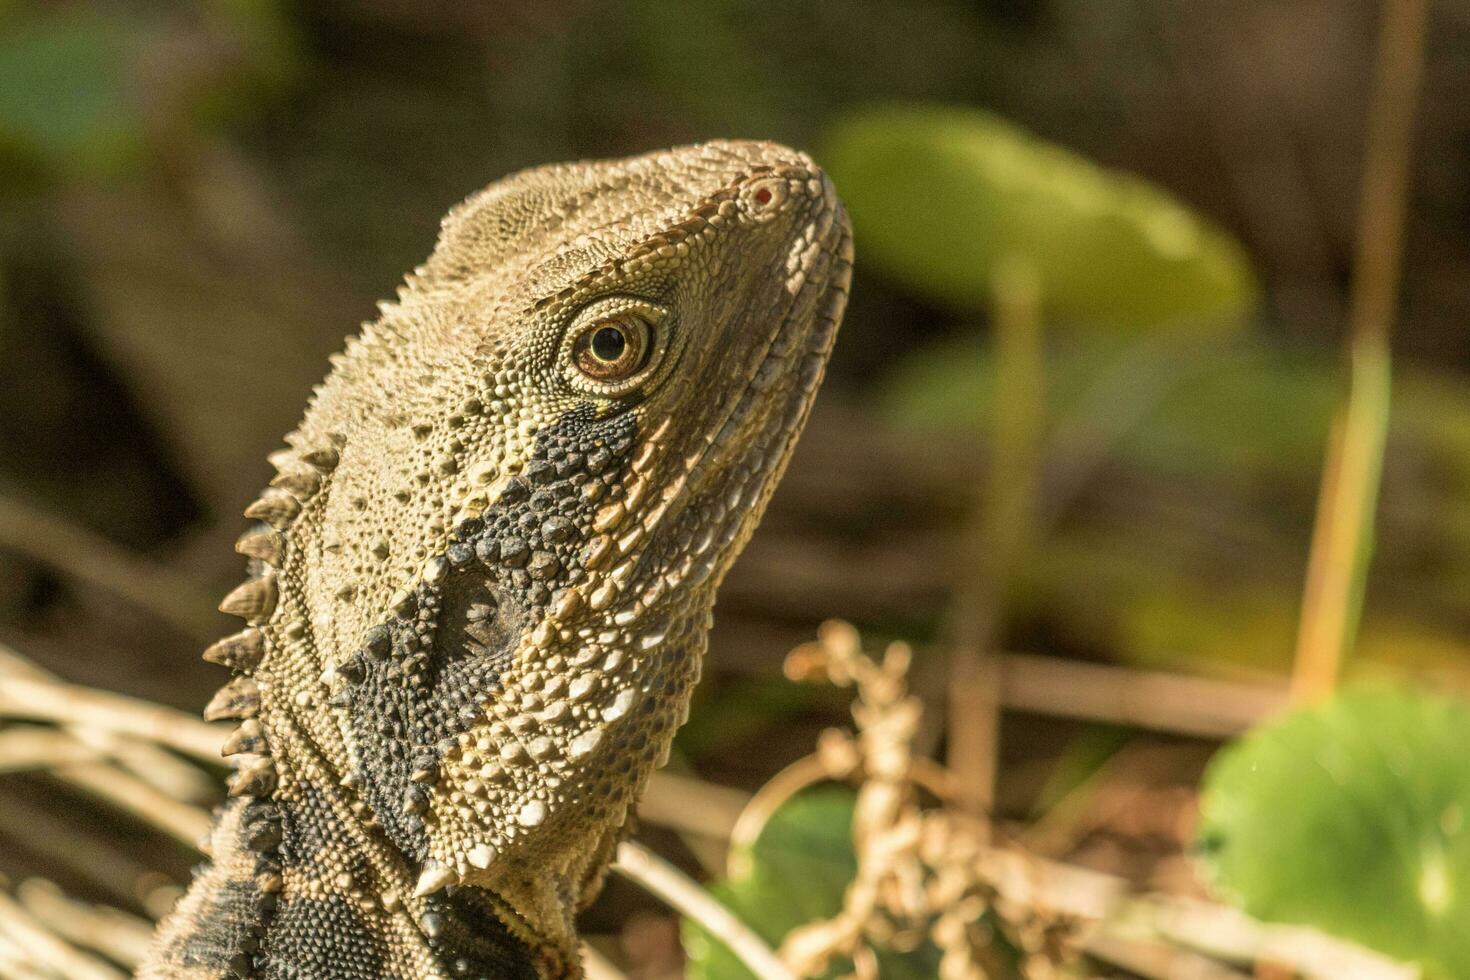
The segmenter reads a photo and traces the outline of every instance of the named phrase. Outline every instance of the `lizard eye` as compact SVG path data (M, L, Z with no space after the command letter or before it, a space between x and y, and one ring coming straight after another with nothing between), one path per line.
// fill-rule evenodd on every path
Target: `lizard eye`
M613 382L622 380L636 373L645 366L652 348L652 328L648 321L634 313L626 313L596 321L583 329L573 340L573 358L578 369L589 378L601 382Z
M635 297L616 295L594 301L577 313L563 333L558 355L562 377L574 392L598 398L617 398L657 385L666 374L677 333L666 309L659 304Z

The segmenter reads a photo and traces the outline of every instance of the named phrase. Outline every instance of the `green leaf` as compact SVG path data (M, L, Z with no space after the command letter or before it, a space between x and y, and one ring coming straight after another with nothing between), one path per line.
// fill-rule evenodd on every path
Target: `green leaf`
M851 213L863 262L929 298L970 308L984 308L990 301L989 278L999 263L1020 257L1039 271L1045 311L1056 320L1140 331L1169 324L1199 332L1232 326L1255 302L1258 287L1240 246L1162 191L1134 177L1105 170L1072 153L1045 142L988 113L970 108L917 105L887 105L864 109L840 119L828 132L823 157Z
M1359 692L1344 694L1322 706L1294 713L1220 753L1205 776L1199 843L1217 885L1252 914L1267 920L1311 925L1423 966L1433 976L1470 978L1470 838L1465 819L1470 809L1470 769L1464 758L1470 742L1470 706L1456 700L1408 693Z
M846 888L857 871L857 863L850 836L855 794L847 788L819 787L798 794L777 810L747 853L734 855L732 863L741 873L710 888L711 893L774 947L795 927L838 913ZM720 941L688 919L684 921L683 940L689 960L686 976L691 980L746 980L753 976ZM901 980L937 976L938 951L927 944L909 955L880 954L881 976ZM845 964L834 964L827 976L838 976Z
M1048 352L1048 415L1059 429L1104 440L1130 463L1152 469L1163 475L1224 482L1301 481L1315 491L1317 469L1339 387L1335 360L1239 337L1209 340L1169 335L1144 338L1066 337ZM995 355L989 344L973 335L942 341L908 355L893 368L879 389L879 405L885 419L905 429L982 433L998 412L994 389ZM1460 413L1470 419L1470 401L1461 401Z
M144 133L143 109L133 85L135 30L122 19L81 7L42 15L0 14L0 178L38 180L48 171L63 170L69 173L111 173L127 165L142 152Z

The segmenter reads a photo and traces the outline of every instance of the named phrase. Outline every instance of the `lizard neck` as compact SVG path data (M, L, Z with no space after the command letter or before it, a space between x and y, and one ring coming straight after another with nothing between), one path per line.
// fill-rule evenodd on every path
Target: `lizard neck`
M431 976L531 980L567 975L575 969L545 947L509 908L482 889L460 887L421 897L413 895L414 867L375 827L358 817L362 810L318 757L285 762L274 800L281 814L281 841L275 855L282 868L283 888L266 926L260 952L265 978L322 976L415 978Z
M406 980L428 977L536 980L580 975L576 957L542 943L511 907L483 888L449 887L428 896L414 897L411 865L377 830L358 817L349 794L309 752L305 757L275 759L276 784L268 796L246 795L230 799L220 812L208 847L212 858L162 926L152 955L138 973L139 978L228 977L300 980L319 977Z

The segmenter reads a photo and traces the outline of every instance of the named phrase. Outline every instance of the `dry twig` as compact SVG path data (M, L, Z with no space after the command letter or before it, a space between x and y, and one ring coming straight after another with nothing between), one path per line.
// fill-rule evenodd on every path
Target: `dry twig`
M13 552L115 594L177 626L183 633L203 639L217 630L217 620L208 597L201 592L196 581L136 555L93 532L7 495L0 494L0 549Z
M145 954L151 942L153 927L150 922L112 908L92 905L66 896L54 883L41 879L28 879L20 884L16 891L20 903L40 923L73 945L98 952L129 968L136 967Z
M728 946L753 973L764 980L795 980L794 976L772 952L763 940L696 883L658 856L632 841L625 841L619 845L614 870L660 897L681 913L693 919Z
M209 763L220 764L219 749L229 729L207 724L194 717L174 709L118 694L66 683L13 676L0 676L0 716L48 721L116 732L151 741Z

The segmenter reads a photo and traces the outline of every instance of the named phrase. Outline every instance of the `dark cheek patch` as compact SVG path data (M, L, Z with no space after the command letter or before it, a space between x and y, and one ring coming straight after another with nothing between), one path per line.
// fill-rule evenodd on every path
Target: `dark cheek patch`
M480 713L480 700L498 691L500 675L510 656L525 612L513 595L460 575L436 590L422 588L417 598L417 617L407 623L397 622L383 628L381 657L373 651L363 661L364 679L351 689L349 711L359 750L357 774L365 797L394 843L419 861L424 857L423 815L442 751L441 743L468 729Z
M418 862L428 857L424 818L440 760L483 715L482 703L495 695L521 637L543 618L562 590L585 579L582 554L599 501L623 479L634 443L635 421L628 412L600 420L591 405L582 405L539 434L529 462L482 516L459 525L443 556L438 580L397 596L392 618L369 633L363 649L337 670L348 683L333 703L347 709L357 745L361 790L393 843Z

